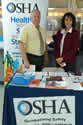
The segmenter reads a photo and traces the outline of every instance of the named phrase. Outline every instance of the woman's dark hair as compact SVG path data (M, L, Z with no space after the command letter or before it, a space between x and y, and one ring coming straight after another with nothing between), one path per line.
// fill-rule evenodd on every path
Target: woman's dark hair
M72 19L72 28L75 29L76 25L76 19L74 15L70 12L67 12L67 14L66 12L62 18L62 20L61 24L62 28L66 28L64 20L65 20L65 17L68 17Z

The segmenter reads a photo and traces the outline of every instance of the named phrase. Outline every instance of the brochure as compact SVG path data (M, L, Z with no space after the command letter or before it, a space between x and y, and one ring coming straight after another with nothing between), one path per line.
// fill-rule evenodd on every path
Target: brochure
M67 89L66 83L61 76L57 76L55 77L51 77L46 79L46 83L45 88L54 88L63 89Z
M40 79L32 79L29 84L29 87L38 87L40 83Z
M23 64L23 71L26 72L35 72L35 65L30 65L30 68L26 68Z

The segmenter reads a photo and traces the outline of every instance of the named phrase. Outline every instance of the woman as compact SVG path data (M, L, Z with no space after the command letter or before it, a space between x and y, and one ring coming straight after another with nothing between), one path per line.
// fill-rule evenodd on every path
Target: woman
M80 38L80 32L76 30L75 31L76 21L75 16L70 12L69 12L65 14L62 19L62 24L61 22L62 28L57 32L56 37L56 39L54 39L55 43L54 48L54 54L56 61L56 66L59 67L63 67L66 72L75 72L76 70L75 64L76 62L76 55L79 44Z

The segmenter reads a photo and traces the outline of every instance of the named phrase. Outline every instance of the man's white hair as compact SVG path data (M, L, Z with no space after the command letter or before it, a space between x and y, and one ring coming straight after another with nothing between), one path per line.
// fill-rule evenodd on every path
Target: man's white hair
M39 12L41 15L40 10L36 9L33 9L31 13L31 16L34 14L32 13Z

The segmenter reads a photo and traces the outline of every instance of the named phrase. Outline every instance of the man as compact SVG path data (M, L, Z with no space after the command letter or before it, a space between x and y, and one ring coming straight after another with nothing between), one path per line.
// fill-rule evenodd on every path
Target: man
M40 11L38 10L33 10L31 14L31 22L30 24L26 24L21 30L19 40L19 45L21 52L25 67L28 68L30 67L30 64L34 64L36 67L36 71L41 71L43 67L44 61L45 58L45 62L48 63L48 54L46 44L46 35L44 29L40 27ZM42 47L42 51L41 49Z

